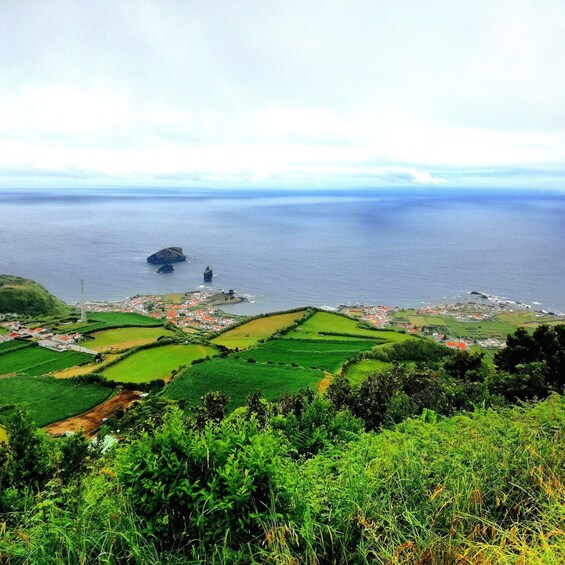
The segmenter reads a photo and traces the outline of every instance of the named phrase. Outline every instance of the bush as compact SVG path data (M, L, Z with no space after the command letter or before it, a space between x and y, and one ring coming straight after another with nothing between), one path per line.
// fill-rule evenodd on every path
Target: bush
M185 426L181 412L177 410L167 416L162 427L151 437L145 434L119 454L118 476L130 503L143 520L145 534L158 536L164 546L181 545L197 540L209 547L215 543L243 544L255 538L262 530L262 523L268 519L272 501L279 487L278 474L282 467L280 441L270 432L258 433L257 424L252 420L224 421L220 426L208 426L200 433Z

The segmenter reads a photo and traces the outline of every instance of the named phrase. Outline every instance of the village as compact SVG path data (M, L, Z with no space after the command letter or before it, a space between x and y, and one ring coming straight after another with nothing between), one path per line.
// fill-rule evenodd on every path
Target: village
M363 305L340 305L338 311L357 318L378 328L390 328L430 338L452 349L465 350L478 346L487 349L501 349L506 347L506 334L512 330L511 325L517 327L521 322L533 324L563 319L554 313L532 310L530 306L492 296L479 295L477 299L464 302L430 305L425 305L419 308L409 309L398 307Z
M223 312L219 307L224 304L231 304L244 301L245 297L238 295L232 290L226 292L220 291L203 290L190 292L183 294L159 295L141 295L130 297L118 302L86 302L85 306L88 312L111 312L134 313L145 315L155 319L161 319L187 331L218 332L238 322L238 318Z
M198 291L175 295L149 295L130 297L118 302L84 302L86 314L114 312L141 314L170 323L189 333L200 332L217 332L233 325L238 321L237 317L222 312L217 305L240 302L246 299L231 290L226 292L208 291ZM32 340L40 347L60 352L67 351L76 351L95 355L98 353L80 345L83 337L77 330L69 334L59 332L64 329L64 325L59 326L55 332L53 328L21 323L17 318L1 323L7 332L0 334L0 342L18 339Z
M2 324L7 330L7 334L0 335L0 343L3 342L18 339L23 339L35 341L38 346L58 352L69 351L74 351L96 355L97 352L81 346L79 344L82 338L81 333L62 334L54 333L50 328L42 327L31 327L22 324L17 321L6 322Z
M453 349L466 350L477 346L487 349L501 349L506 347L506 336L511 330L510 323L516 328L520 320L530 323L545 323L549 317L559 320L564 317L542 311L531 310L529 306L495 297L483 297L476 300L444 304L426 305L413 309L380 305L339 305L335 310L381 329L388 328L430 338ZM84 302L86 313L105 313L109 312L136 313L167 322L188 333L203 332L209 333L221 331L239 322L242 318L222 311L221 306L245 301L249 298L232 291L218 291L207 289L183 293L163 295L138 295L114 302ZM81 345L80 327L75 327L73 333L61 333L62 325L56 330L46 327L27 326L14 319L1 323L7 330L0 335L0 342L15 339L32 339L40 346L55 351L67 351L71 350L96 354ZM507 321L514 315L513 322Z

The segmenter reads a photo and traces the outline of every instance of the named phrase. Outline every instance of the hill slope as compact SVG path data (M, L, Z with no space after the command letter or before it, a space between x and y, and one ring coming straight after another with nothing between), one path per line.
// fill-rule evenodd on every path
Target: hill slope
M11 275L0 275L0 313L15 313L21 315L64 315L70 312L71 308L59 299L52 295L41 285L31 280Z

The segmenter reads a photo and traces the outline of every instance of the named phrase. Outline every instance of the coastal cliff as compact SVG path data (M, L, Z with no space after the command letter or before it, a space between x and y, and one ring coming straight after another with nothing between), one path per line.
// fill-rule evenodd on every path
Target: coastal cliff
M63 302L51 294L41 285L29 279L11 275L0 275L0 313L13 313L21 315L67 315L73 310Z

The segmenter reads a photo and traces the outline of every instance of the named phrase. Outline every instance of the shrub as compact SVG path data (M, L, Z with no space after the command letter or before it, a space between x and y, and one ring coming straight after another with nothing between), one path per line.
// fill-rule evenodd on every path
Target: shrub
M151 437L146 433L119 454L118 476L130 502L143 521L146 534L157 535L165 546L180 545L197 540L208 546L218 543L243 544L255 538L262 530L262 523L268 519L272 498L278 487L278 472L282 466L280 441L270 432L258 433L257 422L241 420L223 423L218 426L208 426L201 432L186 428L181 412L177 410L167 416L162 427Z

